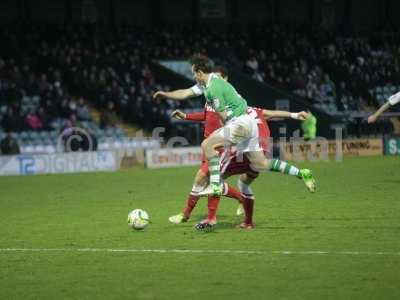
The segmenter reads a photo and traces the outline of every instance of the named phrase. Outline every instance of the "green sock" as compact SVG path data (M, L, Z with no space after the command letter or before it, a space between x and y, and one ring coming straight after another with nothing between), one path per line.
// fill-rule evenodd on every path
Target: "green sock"
M217 156L218 157L213 157L209 159L210 180L210 183L213 184L220 184L220 172L219 157Z
M271 162L270 167L270 171L280 172L284 174L287 174L295 176L299 176L299 169L296 167L284 161L282 161L278 159L272 159Z

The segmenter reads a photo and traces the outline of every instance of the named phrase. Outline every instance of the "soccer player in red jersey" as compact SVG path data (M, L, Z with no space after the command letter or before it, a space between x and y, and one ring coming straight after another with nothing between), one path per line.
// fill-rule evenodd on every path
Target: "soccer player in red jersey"
M244 155L239 155L234 151L228 149L221 154L221 175L224 180L233 175L240 175L238 182L238 186L242 199L241 203L245 212L245 220L240 227L249 229L253 227L252 217L255 197L250 185L253 180L257 178L259 173L251 168L250 160ZM298 113L292 113L284 111L275 111L249 107L247 113L258 121L259 137L258 141L266 156L269 152L269 146L268 142L270 137L270 131L266 120L273 118L291 118L303 120L307 117L307 113L303 111ZM216 224L216 213L220 198L217 196L209 197L208 210L208 218L196 225L196 228L202 230L204 227ZM193 115L185 114L179 110L172 113L176 118L180 119L200 121L205 120L199 116L208 112L194 113L200 117L193 118ZM236 193L236 190L225 183L224 190ZM204 164L202 169L209 177L208 165ZM208 192L204 191L199 193L201 195ZM179 215L171 217L179 219ZM205 181L208 181L208 177ZM188 206L185 210L189 208Z
M188 220L192 211L200 197L200 194L209 183L209 173L208 162L203 153L201 166L196 175L195 182L187 201L187 204L182 213L171 217L168 219L173 223L180 223ZM205 138L213 132L221 127L221 124L219 120L219 116L206 104L204 111L186 114L178 110L173 112L172 116L178 119L192 121L205 122L204 133ZM207 221L214 224L216 223L216 211L219 200L219 197L213 196L209 196L208 206L209 212L209 217ZM243 198L239 191L225 183L223 195L232 198L236 199L243 205ZM221 155L225 152L221 150Z

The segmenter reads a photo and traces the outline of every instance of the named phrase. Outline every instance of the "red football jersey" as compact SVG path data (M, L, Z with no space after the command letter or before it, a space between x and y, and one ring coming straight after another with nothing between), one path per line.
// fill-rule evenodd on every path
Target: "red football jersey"
M207 137L216 130L223 126L222 125L219 115L214 111L212 107L206 104L203 112L194 113L190 113L186 114L186 120L199 121L203 121L205 122L204 127L204 138L208 138Z
M266 120L265 119L263 113L263 109L255 107L248 107L248 109L247 113L257 119L258 123L258 131L260 141L260 145L264 151L268 151L268 140L270 137L270 130Z

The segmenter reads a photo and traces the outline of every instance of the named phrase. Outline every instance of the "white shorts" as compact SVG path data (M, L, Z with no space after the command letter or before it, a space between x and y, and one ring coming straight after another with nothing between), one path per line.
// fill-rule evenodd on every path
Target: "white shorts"
M238 117L235 117L228 121L224 126L213 133L227 140L236 146L236 152L242 152L262 151L259 141L258 125L257 120L250 116L246 114Z

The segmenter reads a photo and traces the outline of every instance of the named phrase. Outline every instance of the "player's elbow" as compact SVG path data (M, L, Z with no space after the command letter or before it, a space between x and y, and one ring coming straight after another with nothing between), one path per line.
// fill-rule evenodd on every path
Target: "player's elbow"
M182 90L181 93L181 98L184 99L192 98L194 95L191 89L184 89L186 90Z

